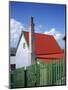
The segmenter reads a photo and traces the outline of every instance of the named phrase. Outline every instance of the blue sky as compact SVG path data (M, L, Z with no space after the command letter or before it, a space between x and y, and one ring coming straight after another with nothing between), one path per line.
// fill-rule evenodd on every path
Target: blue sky
M34 18L35 28L35 32L47 34L51 34L58 37L59 35L60 40L59 38L58 40L57 40L59 44L60 44L63 49L64 45L64 42L61 40L60 39L62 39L62 38L65 34L64 35L65 31L65 5L50 4L46 4L32 3L15 2L10 2L10 22L12 21L17 22L21 25L19 26L23 26L21 27L26 29L23 29L28 31L29 24L30 18L30 16L33 16ZM10 46L16 46L15 43L13 45L13 39L11 43L12 45ZM17 44L17 39L16 42ZM12 38L12 35L11 36Z

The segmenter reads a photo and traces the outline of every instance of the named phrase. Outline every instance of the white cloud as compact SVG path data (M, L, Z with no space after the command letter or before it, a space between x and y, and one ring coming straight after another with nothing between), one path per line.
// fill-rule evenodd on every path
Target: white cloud
M46 31L43 33L46 34L53 35L54 37L57 41L59 45L63 48L64 48L64 41L62 39L64 35L58 31L54 28L50 29L52 30Z
M19 22L12 18L10 20L10 37L11 47L15 47L17 43L22 30L24 30L25 29L23 25Z
M55 30L55 28L50 29L52 30L46 31L43 33L46 34L53 35L55 38L57 40L63 37L63 34L62 34L58 31Z
M53 35L55 34L55 28L50 29L52 30L46 31L45 30L44 34L48 34Z

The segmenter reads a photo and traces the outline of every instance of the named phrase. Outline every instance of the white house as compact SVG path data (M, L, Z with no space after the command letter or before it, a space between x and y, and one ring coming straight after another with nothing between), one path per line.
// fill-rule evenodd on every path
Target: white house
M32 64L32 61L30 60L35 60L34 49L34 45L33 41L34 43L33 38L34 28L33 17L31 17L30 26L30 34L29 37L30 41L29 45L30 43L29 47L28 47L24 34L24 33L22 30L19 41L17 45L16 52L13 47L13 53L11 49L10 51L11 55L10 56L10 62L12 69L14 67L18 68L23 67L27 68L26 67ZM13 54L14 54L14 55L13 56ZM14 65L16 66L13 66Z
M63 52L59 45L58 44L55 39L52 35L47 35L38 33L34 33L34 28L33 17L31 17L30 25L29 32L22 31L19 39L19 42L18 42L16 50L15 49L11 50L13 51L10 57L10 63L13 67L14 64L16 68L26 67L25 68L28 66L29 66L34 63L36 58L41 58L41 59L45 58L46 59L50 57L46 55L52 55L53 57L51 58L55 58L55 56L51 54L63 54ZM59 57L57 57L57 58L61 57L60 58L64 55L59 55ZM53 46L55 47L52 47ZM13 54L15 55L12 55Z

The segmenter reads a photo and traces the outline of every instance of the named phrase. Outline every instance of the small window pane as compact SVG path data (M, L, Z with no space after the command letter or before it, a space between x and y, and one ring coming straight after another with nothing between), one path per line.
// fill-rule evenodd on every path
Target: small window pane
M25 50L25 43L23 43L23 47Z

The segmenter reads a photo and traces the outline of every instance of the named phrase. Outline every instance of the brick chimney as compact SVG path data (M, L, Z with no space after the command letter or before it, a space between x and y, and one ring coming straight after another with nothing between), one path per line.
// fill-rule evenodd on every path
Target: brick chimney
M32 65L35 61L35 57L34 48L34 26L33 17L31 15L30 19L30 23L29 34L29 58L31 62Z

